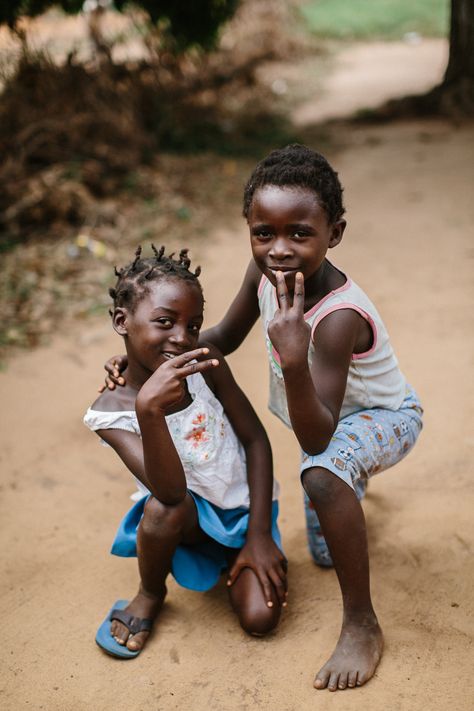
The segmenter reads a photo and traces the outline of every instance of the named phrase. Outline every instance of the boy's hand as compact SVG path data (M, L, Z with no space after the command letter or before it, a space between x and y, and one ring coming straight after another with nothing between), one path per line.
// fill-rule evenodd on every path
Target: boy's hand
M276 272L276 289L279 307L275 312L274 316L268 327L268 334L272 343L279 354L283 366L300 364L302 360L306 361L311 335L311 328L304 320L304 278L302 273L298 272L295 278L295 284L292 305L290 301L290 296L283 272Z
M150 404L155 409L165 412L168 408L177 403L182 399L185 393L184 382L187 376L197 372L202 372L219 365L219 361L215 359L209 359L193 362L209 353L209 348L200 348L182 354L164 362L157 369L141 388L136 401L137 410Z
M228 575L227 585L231 586L235 581L243 568L249 568L253 570L261 585L268 607L272 607L272 588L276 593L279 603L286 608L287 602L287 560L274 541L273 537L269 534L256 534L248 535L246 543L239 553Z
M103 368L108 372L105 378L105 384L101 385L97 392L103 393L105 389L115 390L116 385L122 386L125 385L125 379L120 375L126 368L128 364L128 359L126 355L116 355L107 360Z

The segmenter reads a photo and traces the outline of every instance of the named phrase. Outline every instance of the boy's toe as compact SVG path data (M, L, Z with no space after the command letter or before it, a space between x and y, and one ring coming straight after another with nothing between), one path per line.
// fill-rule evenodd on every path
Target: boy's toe
M341 673L339 677L338 688L339 690L343 690L347 688L348 682L347 674L345 673Z
M313 686L317 689L324 689L327 687L330 675L329 672L326 672L321 670L315 678Z
M333 672L330 677L328 684L328 689L331 691L336 691L338 687L339 677L339 673Z
M349 688L353 688L356 686L357 680L357 672L350 672L348 676L348 686Z

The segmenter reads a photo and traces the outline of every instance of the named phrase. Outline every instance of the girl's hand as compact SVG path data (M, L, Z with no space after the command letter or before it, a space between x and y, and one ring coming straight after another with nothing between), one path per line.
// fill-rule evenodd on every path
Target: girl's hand
M300 364L303 357L306 362L311 335L311 329L304 319L304 278L302 273L298 272L295 278L295 285L292 305L290 302L290 297L283 272L276 272L276 278L277 282L276 289L279 307L276 311L273 318L268 327L268 334L272 343L279 354L283 366Z
M125 379L120 375L126 368L128 364L128 359L126 355L117 355L112 357L105 363L104 368L107 372L105 379L105 384L101 385L97 392L102 393L107 388L111 390L115 389L116 385L122 386L125 385Z
M287 561L269 533L265 534L252 534L248 535L246 543L239 553L229 573L227 585L231 586L235 581L243 568L249 568L253 570L260 582L268 607L272 607L272 589L274 590L281 605L287 607Z
M209 353L209 348L200 348L182 354L164 362L152 375L141 388L136 400L136 409L139 410L151 406L154 411L159 410L164 413L168 408L182 400L185 394L184 382L187 376L219 366L219 361L215 359L209 359L193 362Z

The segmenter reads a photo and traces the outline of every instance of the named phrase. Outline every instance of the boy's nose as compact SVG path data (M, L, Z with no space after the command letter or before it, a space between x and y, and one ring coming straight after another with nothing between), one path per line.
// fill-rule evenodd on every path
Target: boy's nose
M273 240L269 254L269 256L277 260L282 260L291 255L291 248L287 240L283 238L277 238Z

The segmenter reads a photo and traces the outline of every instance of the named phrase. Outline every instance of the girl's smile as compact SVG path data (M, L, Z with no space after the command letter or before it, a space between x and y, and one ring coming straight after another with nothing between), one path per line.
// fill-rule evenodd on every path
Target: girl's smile
M329 225L325 208L321 205L314 191L299 187L267 185L255 191L249 213L248 221L250 232L252 252L257 265L274 286L276 285L276 272L280 271L284 273L288 288L293 291L297 271L301 271L306 281L317 274L324 262L327 250L340 242L345 225L344 219Z

